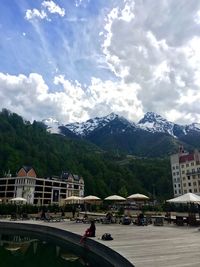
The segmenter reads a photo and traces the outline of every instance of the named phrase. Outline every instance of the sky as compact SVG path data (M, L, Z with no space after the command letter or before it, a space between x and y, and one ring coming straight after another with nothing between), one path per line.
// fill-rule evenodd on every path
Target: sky
M155 112L170 121L182 124L189 124L193 122L200 122L200 0L194 0L134 0L8 0L0 0L0 109L5 108L22 116L27 120L39 120L53 118L63 123L81 122L91 118L105 116L113 112L135 122L139 121L147 111Z

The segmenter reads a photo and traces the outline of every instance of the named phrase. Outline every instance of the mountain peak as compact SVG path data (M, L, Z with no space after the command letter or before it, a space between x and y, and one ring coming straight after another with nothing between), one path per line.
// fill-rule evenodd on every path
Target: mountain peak
M173 136L174 135L173 132L174 124L171 122L169 122L165 119L156 113L152 112L147 112L142 119L138 122L138 126L142 129L146 130L150 132L160 132L167 133Z
M163 118L158 114L154 112L147 112L144 116L139 122L139 124L142 124L146 122L155 122L159 120L165 121L167 120Z
M66 125L65 126L71 131L77 135L82 136L86 136L93 131L106 125L110 122L120 117L118 115L114 113L110 113L109 115L102 117L97 117L93 118L81 123L78 122L74 123L70 123Z
M104 116L110 119L111 120L112 120L119 117L119 115L113 112L112 113L108 114L110 115Z

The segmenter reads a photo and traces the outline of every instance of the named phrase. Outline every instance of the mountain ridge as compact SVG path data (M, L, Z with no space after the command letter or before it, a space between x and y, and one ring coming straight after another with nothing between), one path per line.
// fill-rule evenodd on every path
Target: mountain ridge
M118 151L126 154L130 154L142 157L161 157L175 153L178 151L179 146L184 145L185 149L192 150L196 148L200 148L200 124L194 123L185 126L176 124L168 121L156 113L151 112L147 112L141 120L137 124L128 120L123 117L113 113L103 117L97 117L93 119L90 119L82 123L75 123L63 125L55 121L55 125L51 119L50 123L46 126L48 131L52 133L60 134L67 137L85 140L90 142L96 145L100 148L106 151Z
M168 134L176 138L183 135L187 135L191 131L200 133L200 123L193 123L186 125L182 125L171 122L167 120L158 114L154 112L147 112L141 120L137 123L130 121L125 118L114 113L111 113L105 116L92 118L84 122L79 122L64 124L66 125L60 123L56 120L50 119L43 120L44 124L47 126L47 130L52 133L58 133L62 134L62 132L58 130L61 126L66 128L72 132L76 135L82 137L86 137L92 133L92 132L104 127L112 121L114 120L118 120L122 122L128 126L134 131L139 130L143 130L148 132L157 133L163 133Z

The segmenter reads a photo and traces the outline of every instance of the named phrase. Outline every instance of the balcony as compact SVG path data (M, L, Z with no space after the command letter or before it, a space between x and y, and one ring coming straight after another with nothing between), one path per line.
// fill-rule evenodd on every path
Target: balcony
M186 175L196 175L200 174L200 168L199 170L192 171L188 171L187 170Z

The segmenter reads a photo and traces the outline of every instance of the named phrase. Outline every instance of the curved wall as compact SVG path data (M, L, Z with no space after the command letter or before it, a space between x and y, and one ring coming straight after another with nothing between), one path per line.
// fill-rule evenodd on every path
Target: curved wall
M3 221L5 222L0 222L0 229L7 231L10 231L27 232L27 234L33 234L47 237L52 238L56 238L63 242L66 241L70 242L73 246L81 248L84 250L86 247L93 253L104 259L106 261L112 266L119 267L133 267L135 266L131 263L125 258L115 251L106 246L91 239L87 238L84 244L80 244L80 242L81 236L77 234L64 230L49 226L44 225L40 225L28 223L23 223L7 222Z

